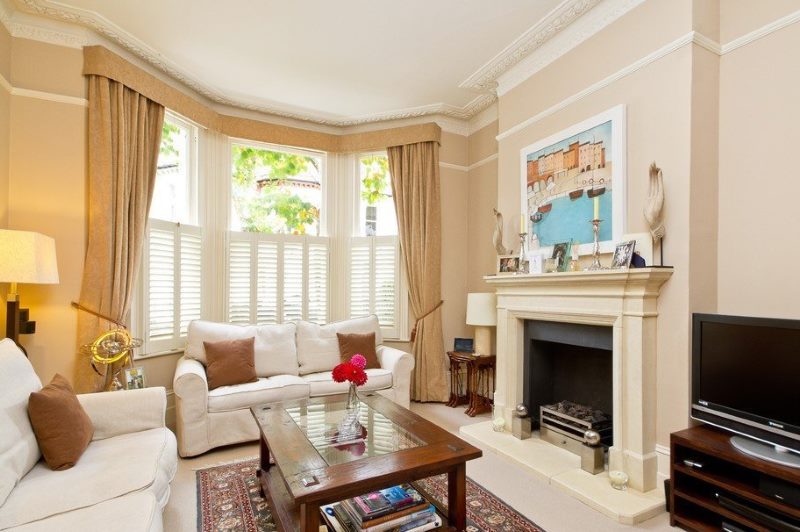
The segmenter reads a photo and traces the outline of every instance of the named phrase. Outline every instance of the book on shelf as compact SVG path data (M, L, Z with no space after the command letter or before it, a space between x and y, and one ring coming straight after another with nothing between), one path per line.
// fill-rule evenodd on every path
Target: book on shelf
M321 512L327 526L334 532L420 532L441 526L442 521L435 508L415 489L407 484L381 490L321 507Z

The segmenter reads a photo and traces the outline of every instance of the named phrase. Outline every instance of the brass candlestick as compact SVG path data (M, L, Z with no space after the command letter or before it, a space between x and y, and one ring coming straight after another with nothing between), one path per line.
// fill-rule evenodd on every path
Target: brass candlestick
M602 220L598 219L595 219L591 221L593 228L593 240L594 238L593 247L593 260L591 264L587 269L591 271L603 269L599 257L600 253L599 236L599 227Z

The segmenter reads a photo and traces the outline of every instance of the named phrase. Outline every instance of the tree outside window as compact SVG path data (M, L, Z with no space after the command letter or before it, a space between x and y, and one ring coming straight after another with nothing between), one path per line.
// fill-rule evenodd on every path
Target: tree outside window
M382 154L370 154L359 158L360 175L361 221L360 236L388 236L397 234L397 224L389 173L387 156Z
M232 150L232 203L231 226L233 230L271 234L320 235L320 212L322 200L321 179L321 158L247 145L235 144Z

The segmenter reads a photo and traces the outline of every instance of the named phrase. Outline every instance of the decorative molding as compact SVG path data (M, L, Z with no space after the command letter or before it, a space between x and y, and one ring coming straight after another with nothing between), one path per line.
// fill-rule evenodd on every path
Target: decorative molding
M498 152L491 155L472 164L468 166L468 170L470 171L498 159Z
M439 164L440 168L444 168L451 169L464 172L468 172L469 171L469 167L464 165L459 165L451 163L443 162L440 161Z
M7 79L1 74L0 75L0 86L10 94L13 94L13 87Z
M726 54L751 43L797 22L800 21L800 10L782 17L751 32L737 38L721 46L721 54Z
M88 107L88 100L84 98L70 96L34 90L14 87L11 92L11 96L18 96L54 102L80 106L84 107Z
M655 452L661 455L668 456L666 457L670 456L671 451L669 446L662 445L660 444L656 444L655 448Z
M471 118L468 125L468 136L482 129L493 122L497 121L499 117L499 114L497 102L495 101L485 109Z
M502 96L541 70L578 46L645 1L643 0L606 0L594 8L544 43L533 53L499 75L497 79L497 94Z
M696 32L690 32L684 35L611 75L593 84L579 92L553 105L531 117L500 133L496 137L498 141L502 140L559 111L577 102L625 77L638 71L656 61L687 45L694 42Z
M559 5L500 52L459 85L462 88L480 91L494 92L498 77L541 46L555 35L598 4L602 0L564 0Z

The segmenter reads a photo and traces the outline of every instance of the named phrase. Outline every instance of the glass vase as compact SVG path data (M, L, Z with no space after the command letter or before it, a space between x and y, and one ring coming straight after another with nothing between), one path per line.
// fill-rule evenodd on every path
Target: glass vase
M345 406L345 415L339 426L339 441L345 441L355 439L360 433L361 427L359 421L360 402L356 384L350 383Z

